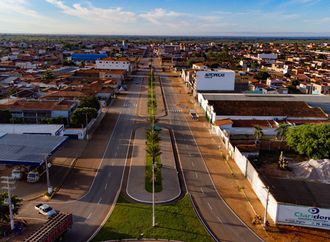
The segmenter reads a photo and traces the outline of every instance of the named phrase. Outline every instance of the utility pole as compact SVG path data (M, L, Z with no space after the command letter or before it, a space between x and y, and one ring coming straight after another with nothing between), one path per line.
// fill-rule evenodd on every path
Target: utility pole
M87 111L85 114L85 121L86 125L85 123L86 134L86 138L88 141L88 127L87 129L88 120Z
M152 226L155 227L155 173L154 169L155 169L154 159L153 158L152 171L153 172L152 179L153 180L152 187L152 213L153 213L152 220Z
M152 226L155 227L155 159L153 156L152 165ZM151 88L152 100L154 101L154 94L153 83L154 79L152 68L152 63L151 65L151 70L150 68L151 74L150 80L151 84ZM153 132L155 128L155 122L154 107L154 103L152 105L152 128Z
M269 187L267 187L269 186L265 187L266 191L267 191L266 202L265 208L264 219L263 223L265 228L268 226L267 215L268 206L269 198L269 192L270 194L269 189Z
M8 204L10 216L10 224L11 230L14 230L14 221L13 210L13 206L11 200L11 191L15 189L15 187L13 186L15 183L15 179L9 176L2 176L1 179L2 179L1 183L5 184L6 186L1 187L6 190L7 190L8 196L8 201L6 201Z
M50 180L49 171L50 163L48 163L48 157L46 156L44 160L45 162L46 169L47 183L47 191L48 195L51 195L53 193L53 189L51 185Z

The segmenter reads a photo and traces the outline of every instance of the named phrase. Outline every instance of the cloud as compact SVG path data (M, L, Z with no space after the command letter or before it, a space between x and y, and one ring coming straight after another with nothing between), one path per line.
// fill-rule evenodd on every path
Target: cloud
M139 16L144 19L154 24L169 24L169 22L172 22L176 20L179 20L179 17L182 17L186 15L186 14L173 11L169 11L161 8L157 8L152 10L151 10L148 12L140 14Z
M0 12L7 13L11 11L18 14L33 17L41 17L38 13L29 7L29 0L0 0Z
M76 3L71 6L66 5L63 1L57 0L45 0L49 3L62 10L67 15L81 18L94 21L100 21L109 20L115 22L132 22L136 20L136 14L133 12L125 11L121 8L117 7L118 8L99 8L95 7L90 3L85 6L79 3Z

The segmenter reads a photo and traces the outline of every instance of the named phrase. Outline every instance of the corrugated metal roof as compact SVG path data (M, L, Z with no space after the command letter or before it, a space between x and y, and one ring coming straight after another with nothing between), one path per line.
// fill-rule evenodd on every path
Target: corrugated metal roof
M45 158L53 153L67 138L63 136L34 135L24 134L8 134L0 137L0 164L25 165L37 166L42 164Z

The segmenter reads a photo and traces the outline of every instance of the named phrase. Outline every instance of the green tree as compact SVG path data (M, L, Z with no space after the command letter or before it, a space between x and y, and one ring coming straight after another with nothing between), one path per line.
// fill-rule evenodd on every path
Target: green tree
M8 198L8 193L6 192L1 192L0 195L0 221L3 222L8 222L10 221L9 212L9 206L5 202ZM18 212L22 204L22 200L20 199L16 196L12 196L11 199L12 204L14 205L13 212L14 215L18 214Z
M270 75L267 71L261 70L263 71L259 71L256 75L255 78L258 80L265 80L270 77Z
M98 99L96 98L98 97L92 96L87 96L89 97L85 97L80 100L80 103L79 108L94 108L98 111L100 108L100 103Z
M302 125L289 128L286 134L286 140L289 146L300 154L306 155L310 158L321 159L326 158L330 158L330 124L311 124L309 125Z
M260 126L256 126L254 127L255 129L254 134L255 140L255 144L258 144L260 139L261 139L264 134L261 127Z
M95 108L87 107L83 107L81 108L77 108L72 114L70 120L72 126L77 127L85 126L89 123L91 119L95 118L97 115L97 111Z
M296 88L300 83L300 81L298 80L292 80L291 85L292 86Z
M46 71L42 74L41 79L43 81L49 81L55 79L55 76L52 71L48 70Z
M153 144L148 144L146 150L147 154L151 157L152 157L152 164L156 165L156 157L160 156L161 153L160 149L159 144L157 144L151 143ZM156 166L155 167L155 173L157 173L160 168L158 165ZM157 175L155 175L155 182L157 182Z
M10 123L11 117L12 119L12 116L9 110L0 110L0 123Z
M148 130L146 134L147 135L147 139L148 143L152 144L157 143L158 143L160 139L159 134L159 132L154 130L155 129L150 129L152 130Z

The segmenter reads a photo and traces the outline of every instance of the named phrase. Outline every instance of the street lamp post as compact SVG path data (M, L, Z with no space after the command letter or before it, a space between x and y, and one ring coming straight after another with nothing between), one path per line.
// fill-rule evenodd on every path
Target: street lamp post
M46 156L45 161L46 170L47 182L47 191L48 195L51 195L53 193L53 189L50 183L50 179L49 172L50 163L48 163L48 160Z
M153 158L152 170L153 174L152 175L152 181L153 179L152 186L152 213L153 213L152 218L152 226L155 227L155 173L154 169L155 169L154 159Z
M14 220L13 211L13 207L11 199L11 190L15 189L16 188L12 186L16 183L12 177L7 176L3 176L0 178L4 180L0 182L3 183L7 186L1 187L6 190L7 190L8 196L8 201L7 201L9 209L10 223L11 230L14 230Z
M87 141L89 137L88 136L88 130L87 123L88 125L88 120L87 111L85 114L85 122L86 136Z
M267 217L268 204L269 200L269 188L268 186L266 187L265 188L267 192L266 201L265 210L263 223L265 228L266 228L268 224Z

